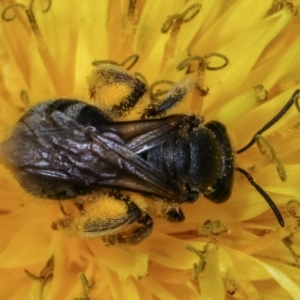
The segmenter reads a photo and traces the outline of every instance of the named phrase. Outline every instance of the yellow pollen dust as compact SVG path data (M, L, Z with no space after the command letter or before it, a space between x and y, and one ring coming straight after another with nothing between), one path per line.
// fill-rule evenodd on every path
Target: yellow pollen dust
M97 201L93 202L88 205L85 206L85 209L87 212L88 217L92 219L96 218L99 219L115 218L119 218L125 215L127 211L127 205L122 201L109 197L104 197Z
M130 94L132 89L126 85L112 84L113 85L105 86L101 87L101 89L98 89L96 93L96 100L101 99L101 104L109 107L113 104L118 104L120 103L120 99L124 98L124 95L128 95Z
M53 228L57 230L64 230L67 234L72 236L91 237L97 237L114 232L116 230L110 227L109 223L115 220L122 220L126 219L127 213L127 207L126 203L120 200L109 197L103 197L99 200L84 203L84 210L74 216L70 216L59 220L53 224Z
M133 202L143 211L147 211L148 207L146 199L147 199L136 193L132 193L128 192L125 194L128 195Z

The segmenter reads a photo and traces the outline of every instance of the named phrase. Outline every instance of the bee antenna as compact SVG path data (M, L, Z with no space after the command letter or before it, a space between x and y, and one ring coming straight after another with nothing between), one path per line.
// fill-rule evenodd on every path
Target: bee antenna
M254 135L250 142L245 146L237 151L236 150L236 154L239 154L245 151L252 146L255 142L255 140L256 136L261 134L272 126L289 110L292 105L296 102L297 107L298 109L298 106L296 100L299 96L300 91L299 89L295 91L290 99L286 104L275 117L274 117Z
M251 175L246 171L245 170L238 167L237 166L236 170L243 174L247 178L249 182L258 192L266 201L269 205L276 217L278 221L282 228L285 225L284 220L278 208L269 195L258 185L256 183Z

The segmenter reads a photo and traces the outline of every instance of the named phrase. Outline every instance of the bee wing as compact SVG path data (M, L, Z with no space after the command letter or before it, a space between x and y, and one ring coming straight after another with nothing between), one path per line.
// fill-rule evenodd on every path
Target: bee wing
M113 123L108 126L104 125L100 127L102 131L114 133L121 137L124 144L121 144L103 135L98 135L95 133L94 138L102 144L110 148L109 151L116 156L111 156L111 164L118 162L118 168L120 171L117 177L109 179L105 184L113 186L155 195L160 197L174 200L183 199L181 187L168 178L168 176L161 170L144 160L139 154L166 141L169 132L180 126L190 126L191 118L184 115L173 115L168 117L156 120L146 120L127 122Z
M116 133L122 137L128 148L138 154L143 152L159 144L164 142L166 139L166 134L173 130L177 127L187 123L187 116L183 115L173 115L168 117L155 120L155 119L137 121L125 122L114 123L109 125L104 125L100 127L105 131L110 131Z
M110 155L106 155L106 160L113 165L115 165L119 171L117 176L100 181L104 185L110 185L116 187L148 193L163 197L170 199L177 197L179 192L180 192L176 186L166 180L166 175L160 170L143 159L125 145L122 145L115 141L104 136L94 134L94 138L104 147L108 147Z
M97 180L97 176L115 176L115 172L109 169L103 158L96 155L89 150L91 138L86 127L85 127L72 118L61 112L57 111L51 113L51 119L47 119L44 115L29 115L18 122L12 135L9 139L3 142L0 147L1 154L14 166L35 175L39 175L53 179L69 180L75 184L87 185L93 183Z

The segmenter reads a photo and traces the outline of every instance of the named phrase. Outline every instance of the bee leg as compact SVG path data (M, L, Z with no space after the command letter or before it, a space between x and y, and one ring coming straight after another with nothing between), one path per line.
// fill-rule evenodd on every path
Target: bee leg
M179 223L185 220L185 217L179 205L173 204L171 204L167 202L163 199L158 199L149 198L147 201L148 211L152 214L156 216L164 219L170 222L175 223Z
M176 83L170 91L169 91L164 99L161 103L155 104L152 103L145 109L141 119L145 119L149 118L160 117L164 115L164 114L178 103L182 101L187 94L188 94L192 87L194 87L194 82L189 79L187 79L187 80L181 83L177 84Z
M121 117L131 110L146 92L147 87L145 83L122 67L115 65L105 63L99 64L88 80L91 98L93 98L100 103L106 103L108 98L111 103L118 103L108 109L108 114L113 118Z
M123 243L130 244L134 245L137 244L150 235L153 225L153 221L151 217L147 214L143 213L140 218L133 223L128 226L116 234L112 235L106 236L102 238L105 244L109 246L114 245L118 243Z
M136 78L136 82L130 94L122 99L119 104L113 106L109 112L110 115L114 117L120 117L124 116L128 112L133 109L136 104L140 99L142 97L146 90L146 86L140 79Z
M136 218L129 224L121 230L115 234L106 236L102 238L104 242L108 245L113 245L119 243L136 244L145 238L150 235L153 225L153 221L151 217L146 213L141 210L127 195L123 195L120 191L116 190L111 190L108 194L118 200L126 202L129 208L136 213Z
M144 212L128 197L119 193L115 194L104 195L96 201L80 202L80 206L79 208L80 214L68 216L53 223L52 228L56 230L64 230L68 235L79 236L88 238L95 237L101 237L107 244L112 245L118 243L125 243L136 244L149 235L152 229L152 219Z
M164 217L167 220L171 222L178 223L184 221L185 217L180 207L178 207L172 206L169 210L165 212Z

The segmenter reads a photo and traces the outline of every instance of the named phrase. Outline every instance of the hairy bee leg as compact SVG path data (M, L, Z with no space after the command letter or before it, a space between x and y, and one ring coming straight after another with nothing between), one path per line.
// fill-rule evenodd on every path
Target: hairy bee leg
M170 222L177 223L179 223L185 220L185 217L179 205L173 204L171 204L167 202L162 199L154 199L150 198L152 199L147 199L148 207L148 211L152 214L156 216L164 219Z
M80 207L77 206L80 213L57 221L53 223L53 229L61 229L66 231L72 235L78 235L84 237L99 237L116 233L124 227L134 222L139 219L142 213L140 209L128 198L117 199L113 197L104 197L95 201L80 203Z
M152 231L153 225L153 221L151 217L147 214L146 213L136 222L135 227L127 237L124 241L129 243L132 244L136 244L140 242L142 240L149 236Z
M171 207L171 209L166 212L164 218L165 216L165 219L171 222L177 223L181 222L185 220L185 217L180 207Z
M53 223L51 227L55 230L63 230L70 235L90 238L93 237L99 237L103 238L105 242L111 245L118 243L129 243L134 244L139 242L150 234L153 222L150 216L149 216L138 207L128 196L124 196L120 193L109 193L96 201L84 202L80 202L78 208L80 212L79 214L68 216Z
M110 103L118 103L108 109L108 113L112 118L117 117L121 117L131 110L146 92L147 87L145 83L137 77L133 75L121 66L102 63L104 64L99 64L88 80L91 98L93 98L101 103L106 103L107 99L110 99Z
M118 105L114 105L110 111L109 110L109 114L115 117L121 117L134 108L134 107L141 98L145 92L146 90L146 85L140 79L136 78L136 82L132 89L132 91L128 96L123 99L122 99Z
M102 238L105 244L109 246L114 245L118 243L124 243L134 245L139 243L144 239L149 236L152 231L153 225L153 220L148 214L144 213L143 214L140 219L133 223L116 234L112 235L106 236Z
M176 206L172 205L168 205L168 207L163 209L160 210L162 211L156 212L156 214L157 216L162 218L170 222L175 223L179 223L184 221L185 219L185 217L181 209L178 205Z
M163 103L155 104L151 103L144 111L143 115L142 115L141 119L145 119L150 118L162 116L170 109L183 100L184 98L195 85L194 81L189 78L188 77L185 81L178 84L175 84L172 89L168 92L165 98L162 102Z
M109 235L102 238L104 242L108 245L113 245L118 243L137 244L145 238L150 235L153 225L153 221L151 217L146 213L141 210L137 205L136 207L140 213L139 217L126 227L119 232L113 235ZM132 201L129 196L123 194L117 190L112 190L107 194L116 199L132 204L136 205Z

